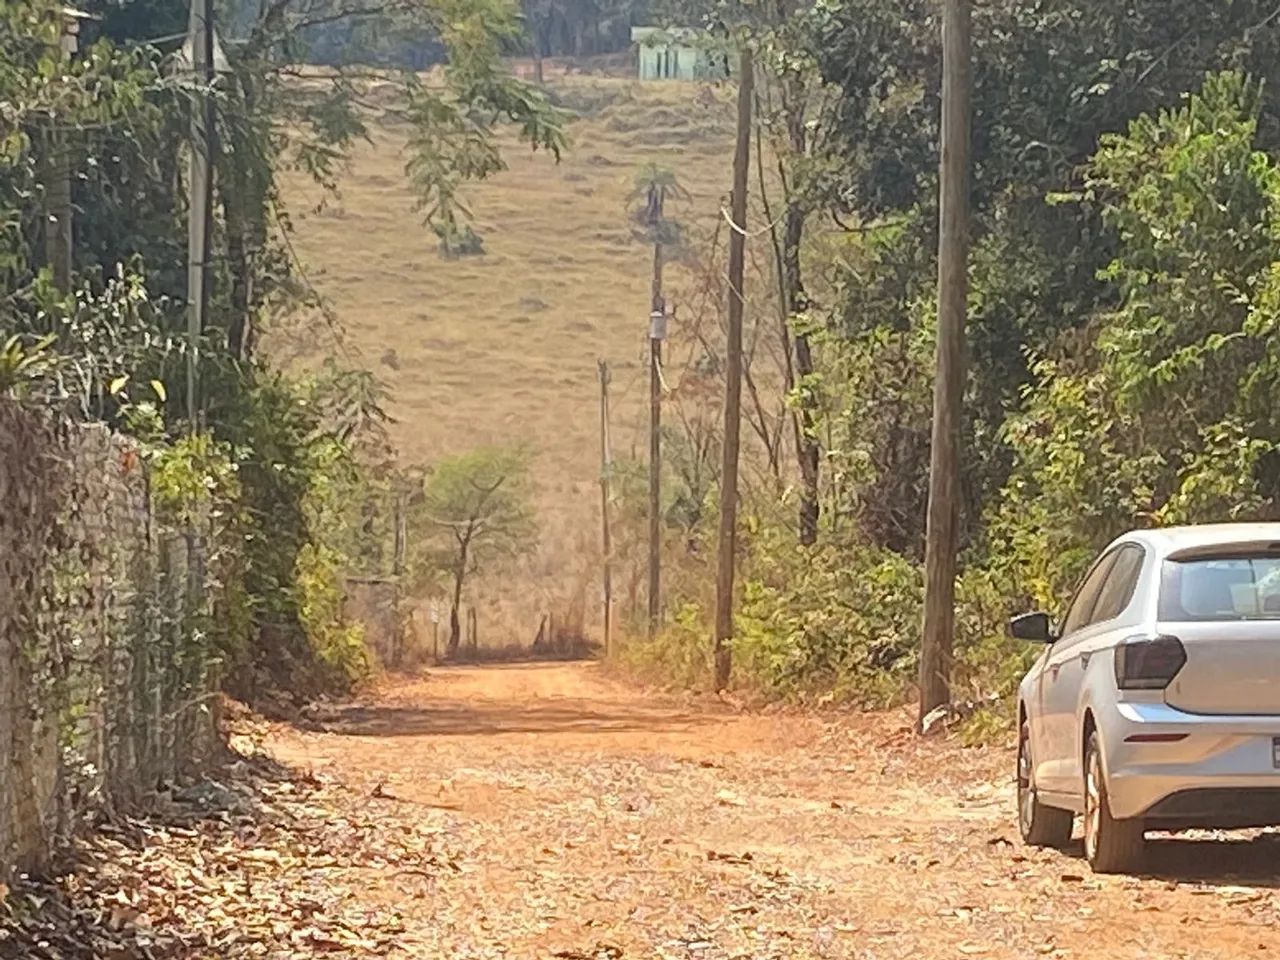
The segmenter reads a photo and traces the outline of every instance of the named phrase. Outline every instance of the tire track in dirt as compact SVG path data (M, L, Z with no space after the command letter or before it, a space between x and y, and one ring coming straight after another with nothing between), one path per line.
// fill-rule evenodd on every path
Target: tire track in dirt
M372 867L360 876L361 896L403 914L402 955L420 957L818 958L979 957L1238 958L1280 952L1277 920L1280 843L1270 834L1233 844L1168 840L1154 843L1152 877L1093 878L1077 855L1027 850L1016 841L1009 751L919 742L909 735L906 714L847 717L734 713L723 707L652 698L606 677L595 664L441 668L422 678L391 681L375 697L317 712L307 729L274 726L265 747L280 760L335 779L392 828L437 831L457 857L457 868L426 880Z

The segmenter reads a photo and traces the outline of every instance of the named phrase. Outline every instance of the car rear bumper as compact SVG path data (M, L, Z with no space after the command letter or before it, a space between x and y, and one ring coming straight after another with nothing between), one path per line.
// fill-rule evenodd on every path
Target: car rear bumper
M1233 828L1280 824L1280 773L1275 745L1280 735L1280 717L1210 716L1185 713L1162 703L1119 703L1101 723L1112 813L1117 818L1146 817L1153 829L1199 827Z

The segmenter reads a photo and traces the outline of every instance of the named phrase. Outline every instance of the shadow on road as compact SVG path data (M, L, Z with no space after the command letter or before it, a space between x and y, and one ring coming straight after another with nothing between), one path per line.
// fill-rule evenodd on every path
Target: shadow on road
M1144 866L1136 875L1143 878L1178 883L1202 884L1209 887L1249 886L1280 889L1280 833L1250 833L1197 836L1155 834L1149 838ZM1084 860L1083 845L1077 840L1070 849L1071 856Z
M441 702L428 705L400 706L382 704L337 706L299 722L300 727L354 736L390 737L413 736L486 736L529 733L665 732L690 730L705 722L708 718L689 713L677 713L667 709L605 705L590 701L556 700L552 702Z
M1148 842L1148 858L1144 873L1151 878L1216 885L1243 885L1280 888L1280 834L1260 834L1205 838L1192 838L1180 836L1155 836Z

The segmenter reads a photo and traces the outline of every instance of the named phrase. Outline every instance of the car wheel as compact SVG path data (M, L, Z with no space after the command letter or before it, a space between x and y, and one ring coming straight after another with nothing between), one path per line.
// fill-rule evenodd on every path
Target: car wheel
M1072 812L1047 806L1039 801L1033 781L1034 765L1032 760L1029 722L1024 719L1020 727L1017 766L1017 796L1019 829L1024 842L1033 846L1061 848L1070 842L1074 818Z
M1122 820L1114 818L1111 813L1099 739L1096 731L1090 734L1085 750L1084 843L1086 859L1096 873L1118 873L1132 870L1141 864L1145 851L1145 823L1141 818Z

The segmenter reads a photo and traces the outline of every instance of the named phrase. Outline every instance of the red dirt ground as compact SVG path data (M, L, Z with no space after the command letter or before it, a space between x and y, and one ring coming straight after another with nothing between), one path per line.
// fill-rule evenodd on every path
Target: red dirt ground
M850 717L749 713L654 698L610 679L594 664L446 668L388 684L376 697L326 709L303 728L273 725L262 746L275 757L336 785L364 815L385 819L386 830L426 835L447 854L451 869L422 872L370 865L343 881L371 908L398 912L404 929L391 955L438 958L920 958L983 957L1234 958L1280 954L1277 920L1280 841L1270 834L1238 840L1155 840L1148 877L1094 878L1076 854L1023 849L1013 821L1012 759L1007 751L918 742L908 734L906 714Z

